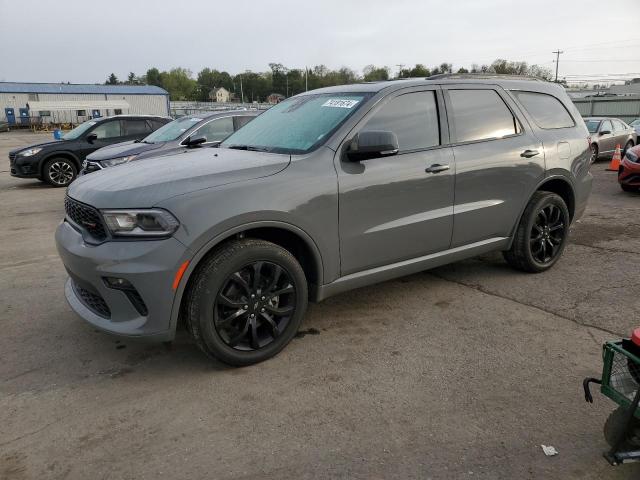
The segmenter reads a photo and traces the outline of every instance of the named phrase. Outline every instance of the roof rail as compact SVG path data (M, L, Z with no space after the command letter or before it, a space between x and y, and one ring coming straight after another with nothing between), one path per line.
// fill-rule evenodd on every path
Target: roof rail
M483 73L446 73L442 74L437 74L425 78L428 80L453 79L500 79L523 80L546 82L547 81L537 77L526 75L513 75L505 74Z

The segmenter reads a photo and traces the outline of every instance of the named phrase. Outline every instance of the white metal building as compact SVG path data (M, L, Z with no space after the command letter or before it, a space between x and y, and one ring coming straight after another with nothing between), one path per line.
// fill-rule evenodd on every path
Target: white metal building
M0 121L6 121L11 125L28 125L34 123L68 123L77 124L91 118L122 114L144 114L169 116L169 93L157 86L69 84L35 83L0 82Z

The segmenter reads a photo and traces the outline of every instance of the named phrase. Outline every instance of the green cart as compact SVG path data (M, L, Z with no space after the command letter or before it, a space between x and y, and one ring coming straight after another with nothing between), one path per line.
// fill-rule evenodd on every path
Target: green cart
M640 402L640 345L636 344L638 330L634 334L634 342L630 339L614 342L608 342L603 345L603 370L601 379L593 378L586 378L583 383L586 401L592 404L593 400L589 387L590 383L600 384L600 389L603 394L618 404L618 408L610 415L605 424L604 431L605 438L611 449L603 454L611 465L640 461L640 410L638 406Z

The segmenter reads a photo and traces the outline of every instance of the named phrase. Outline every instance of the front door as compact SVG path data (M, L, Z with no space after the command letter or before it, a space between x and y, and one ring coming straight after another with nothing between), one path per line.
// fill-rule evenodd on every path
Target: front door
M29 114L29 109L27 108L20 108L19 111L20 117L20 121L22 125L29 125L30 121Z
M103 121L86 133L82 140L86 143L83 148L79 149L77 153L80 159L83 160L89 154L103 147L123 141L123 135L121 121L117 119ZM86 138L94 133L98 137L91 142L89 142Z
M357 162L348 161L341 147L336 161L339 189L339 221L341 264L341 274L344 275L449 249L453 223L452 214L455 166L451 148L446 145L440 126L445 125L441 92L437 86L407 93L396 92L385 99L365 116L346 141L350 141L355 133L367 130L394 132L398 139L399 151L396 155ZM440 168L428 168L437 164Z
M544 177L545 163L543 146L525 119L519 120L515 103L500 87L473 85L452 85L444 88L447 110L456 165L456 175L453 234L451 248L491 239L509 237L524 205L534 188Z

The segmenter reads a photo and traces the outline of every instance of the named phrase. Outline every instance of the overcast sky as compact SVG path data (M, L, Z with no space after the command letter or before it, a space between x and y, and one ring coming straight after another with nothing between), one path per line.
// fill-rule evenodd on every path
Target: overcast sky
M428 67L449 61L456 68L474 63L489 63L497 58L526 61L554 69L552 50L566 50L560 59L560 75L640 74L640 0L437 0L282 0L237 0L215 1L193 0L110 0L99 2L87 0L0 0L0 81L102 83L112 71L122 80L130 70L141 75L154 65L162 70L182 65L196 73L204 67L226 70L233 74L247 70L266 71L270 62L281 63L290 68L324 64L332 68L347 66L360 71L367 64L390 66L395 73L398 64L425 63Z

